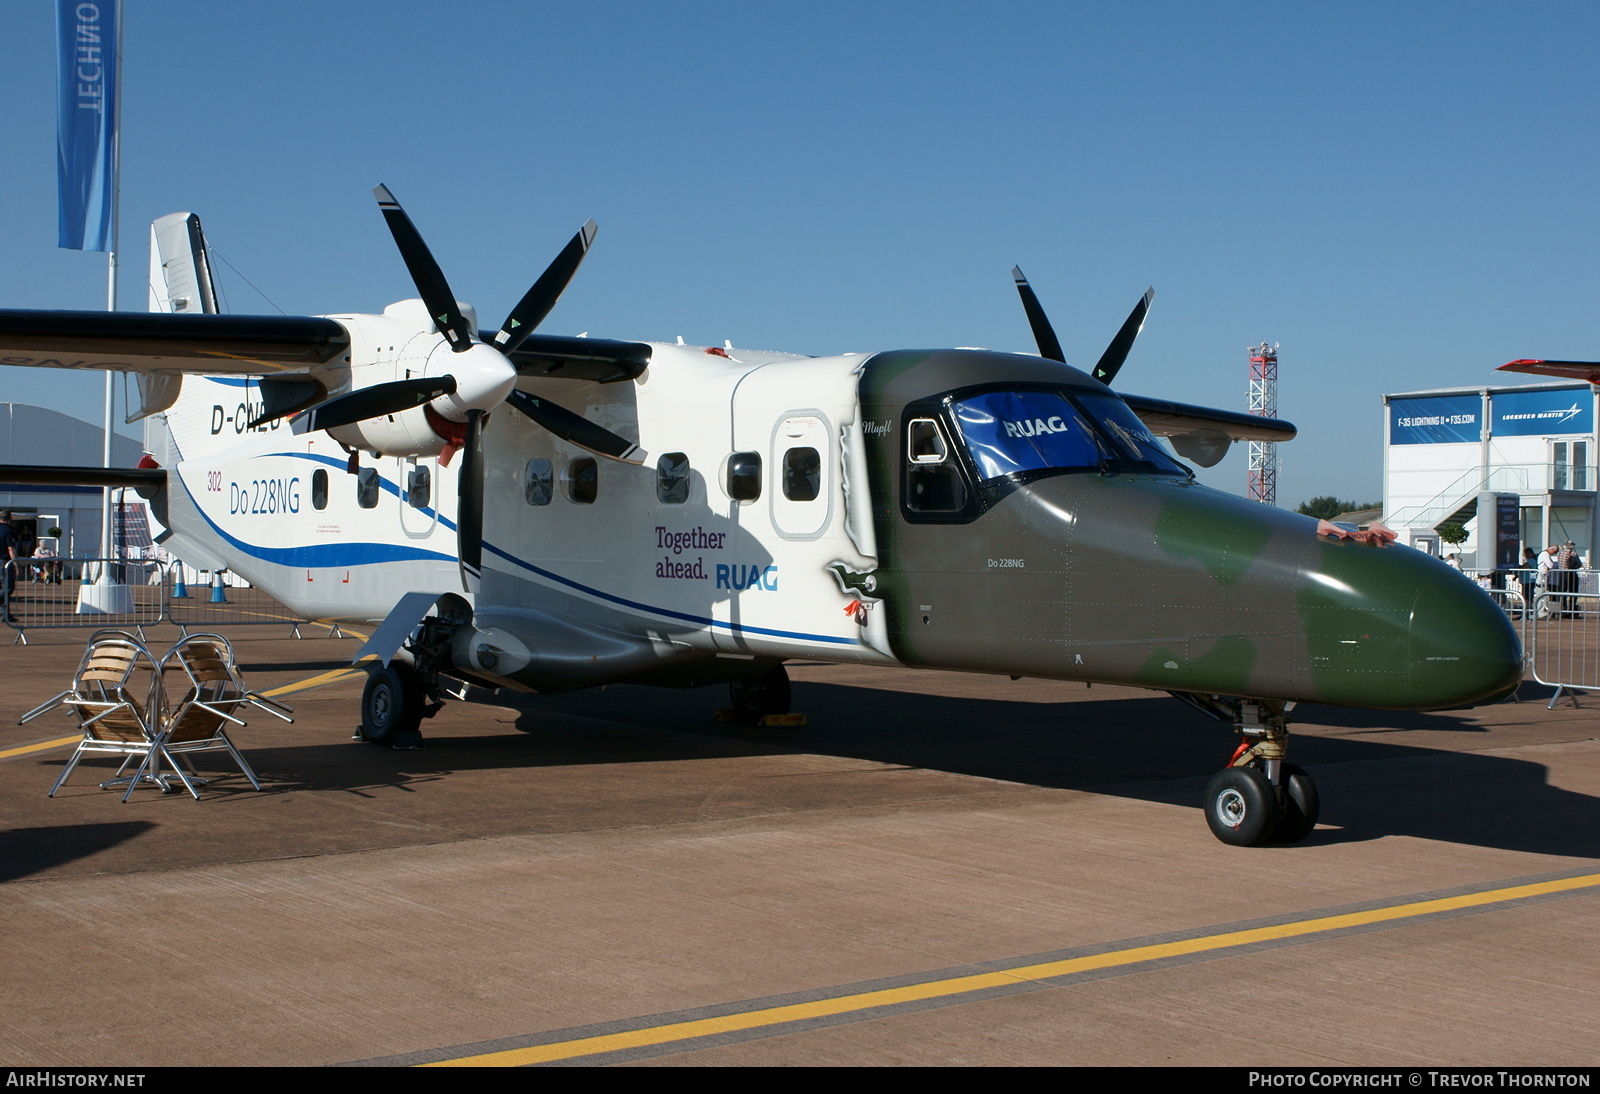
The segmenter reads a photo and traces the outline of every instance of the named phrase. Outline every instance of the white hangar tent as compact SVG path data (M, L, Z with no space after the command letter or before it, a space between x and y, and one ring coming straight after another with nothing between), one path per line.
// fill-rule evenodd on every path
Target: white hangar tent
M0 403L0 464L102 466L103 428L52 410L24 404ZM13 529L41 538L54 525L63 530L59 552L63 557L95 557L101 553L101 487L55 485L45 486L0 482L0 508L14 511ZM122 521L124 532L137 537L142 524L148 545L147 509L141 498L129 490ZM114 466L134 467L142 454L140 442L114 433L112 449Z

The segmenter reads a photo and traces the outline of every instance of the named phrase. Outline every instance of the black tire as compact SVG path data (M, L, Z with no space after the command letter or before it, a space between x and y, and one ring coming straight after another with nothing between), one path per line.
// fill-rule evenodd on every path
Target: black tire
M1320 798L1314 782L1304 770L1291 763L1283 763L1280 778L1282 805L1282 813L1270 838L1278 842L1299 842L1314 830L1320 812Z
M1280 809L1274 789L1264 774L1252 767L1231 767L1218 772L1208 783L1205 793L1205 808L1207 822L1213 834L1222 842L1237 846L1254 846L1266 841L1278 822Z
M372 669L364 689L361 708L363 737L370 742L381 745L392 743L398 735L417 734L423 712L423 697L420 679L414 669L402 662L391 662L388 666Z
M791 700L791 686L785 667L780 664L758 675L730 683L730 695L733 708L743 720L753 723L758 722L763 716L789 713Z

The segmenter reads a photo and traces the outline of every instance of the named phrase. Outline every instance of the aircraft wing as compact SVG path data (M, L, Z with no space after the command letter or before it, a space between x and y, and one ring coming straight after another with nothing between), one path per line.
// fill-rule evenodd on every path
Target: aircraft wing
M208 375L268 375L309 371L349 351L349 336L342 323L322 317L29 310L0 310L0 365ZM638 377L650 361L650 348L643 343L531 334L508 356L523 375L567 377L605 383Z
M1225 455L1231 443L1242 440L1279 442L1293 439L1297 434L1296 426L1284 420L1133 395L1119 393L1122 399L1154 434L1170 438L1178 454L1204 467L1214 466Z
M1498 371L1506 371L1583 380L1592 384L1600 384L1600 362L1555 361L1519 359L1499 367Z
M1133 395L1118 393L1123 400L1156 435L1175 436L1200 430L1212 430L1226 435L1229 440L1284 441L1293 439L1297 434L1297 427L1284 420Z
M645 370L651 358L651 348L642 343L532 333L526 336L508 356L521 375L576 379L604 383L635 379ZM493 344L492 332L480 332L480 340Z
M107 369L139 373L246 374L267 375L283 372L304 372L347 351L350 342L345 328L334 320L318 317L148 313L136 312L0 310L0 365L86 369Z

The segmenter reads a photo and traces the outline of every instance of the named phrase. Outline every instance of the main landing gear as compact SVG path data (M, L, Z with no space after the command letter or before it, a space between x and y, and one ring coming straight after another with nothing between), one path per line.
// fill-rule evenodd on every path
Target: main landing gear
M395 659L389 665L371 670L362 696L360 737L372 743L402 749L422 748L420 723L424 715L423 685L420 676L410 665Z
M1295 704L1263 700L1229 700L1212 696L1179 696L1216 717L1229 714L1242 739L1228 767L1217 773L1206 786L1204 802L1208 826L1220 841L1239 846L1252 846L1270 842L1298 842L1315 829L1320 807L1316 785L1304 770L1286 760L1288 715Z
M756 676L730 682L731 720L757 725L766 717L789 713L792 695L790 682L784 665L778 664Z
M387 666L374 666L369 672L362 699L361 724L356 733L358 739L400 750L420 749L424 747L420 726L423 719L433 717L442 707L448 683L440 671L448 665L450 640L456 620L448 617L427 617L406 644L404 649L411 659L409 663L401 656L392 659Z

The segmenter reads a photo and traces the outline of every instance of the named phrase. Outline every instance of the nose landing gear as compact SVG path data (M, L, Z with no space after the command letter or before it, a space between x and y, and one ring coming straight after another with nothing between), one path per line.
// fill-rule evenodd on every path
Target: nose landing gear
M1230 717L1242 740L1228 766L1214 776L1207 785L1204 798L1207 824L1220 841L1239 846L1253 846L1269 842L1296 842L1305 838L1315 827L1321 806L1315 783L1303 769L1286 761L1288 715L1295 704L1266 700L1228 699L1223 697L1179 695L1181 699L1217 718Z

